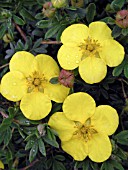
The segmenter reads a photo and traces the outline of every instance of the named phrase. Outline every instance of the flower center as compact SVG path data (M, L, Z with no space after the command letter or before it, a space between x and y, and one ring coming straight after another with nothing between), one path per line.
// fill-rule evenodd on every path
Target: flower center
M97 133L97 132L94 128L90 123L91 122L89 118L85 123L86 124L83 124L79 122L75 122L75 126L76 124L75 128L77 128L77 129L74 133L73 135L78 138L80 138L84 139L85 143L86 142L92 138L93 134Z
M41 82L40 78L35 78L33 83L36 87L37 86L41 84Z
M85 57L92 56L99 57L99 52L98 54L100 47L101 49L101 46L99 42L98 44L98 40L91 39L89 36L88 38L83 41L86 41L79 46L83 53L83 55L82 59L87 58Z
M47 80L44 76L44 74L39 74L41 73L35 71L35 72L31 74L33 75L28 76L26 79L28 87L27 93L28 92L29 93L33 91L37 91L44 92L44 89L46 85L47 81Z

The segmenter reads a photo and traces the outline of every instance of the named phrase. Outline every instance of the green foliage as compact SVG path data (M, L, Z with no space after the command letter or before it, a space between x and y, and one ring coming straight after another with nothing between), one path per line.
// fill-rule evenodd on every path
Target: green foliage
M75 81L74 86L70 92L87 92L94 98L99 105L109 104L116 109L119 115L119 126L117 131L111 137L110 135L113 151L112 149L112 154L109 159L102 163L93 163L88 157L82 161L76 161L62 150L60 141L55 131L49 127L47 123L50 117L53 113L62 111L62 103L52 102L52 109L49 115L45 118L39 121L29 120L24 117L19 107L20 103L15 103L7 100L0 94L0 158L5 166L5 170L18 170L22 169L41 170L87 170L124 170L128 169L128 148L127 150L128 142L128 106L127 102L128 92L128 28L123 29L116 25L115 18L117 11L127 9L128 0L84 0L81 7L71 5L71 1L68 1L68 4L62 8L56 9L54 15L49 18L44 15L43 10L43 5L49 0L0 0L0 80L9 70L8 63L15 52L24 50L30 52L36 56L41 53L51 55L57 62L57 54L58 50L61 45L61 35L64 29L70 25L77 23L82 23L88 25L94 21L102 21L108 24L112 31L112 37L124 46L125 54L125 59L120 65L114 68L107 67L107 77L101 82L96 84L90 85L84 82L79 75L78 68L74 69ZM58 84L58 77L52 77L49 81L53 84ZM80 3L80 1L75 1L76 3ZM39 129L39 125L41 125L41 130Z

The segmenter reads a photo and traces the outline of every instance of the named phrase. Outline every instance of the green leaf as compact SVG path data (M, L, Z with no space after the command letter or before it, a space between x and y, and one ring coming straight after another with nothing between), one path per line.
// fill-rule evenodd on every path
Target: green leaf
M15 108L11 107L8 108L9 116L10 118L14 118L16 112Z
M42 38L40 38L34 43L33 48L34 49L40 46L42 41Z
M110 161L107 161L103 163L100 169L101 170L114 170L113 166L108 162Z
M24 20L23 20L19 17L15 15L13 15L13 18L16 24L20 25L24 25L25 24Z
M44 141L49 144L57 148L59 148L59 144L57 143L55 135L51 132L49 128L47 128L47 133L43 138Z
M37 154L38 149L38 145L36 141L35 143L32 147L29 154L29 161L32 162L36 156Z
M90 3L86 9L86 18L88 22L89 23L91 23L94 19L95 14L96 16L96 5L94 3Z
M61 27L57 34L56 39L57 41L61 41L60 40L62 33L66 27L66 25L65 25Z
M48 20L42 20L38 22L37 22L36 26L39 28L48 28L50 25L50 21Z
M19 11L19 12L22 17L27 19L31 21L35 21L34 15L33 17L30 12L24 8L21 8L23 9Z
M118 148L115 153L116 156L124 160L127 160L127 153L120 148L118 146Z
M44 156L46 156L46 151L44 143L41 138L38 140L39 150L42 154Z
M111 5L110 5L112 9L116 11L121 10L121 9L124 5L125 4L125 0L115 0L113 1L112 1Z
M124 169L120 163L119 163L115 160L111 160L109 161L112 166L118 170L124 170Z
M13 7L13 3L11 1L10 3L6 2L0 1L0 7L7 7L7 8L11 7L12 8Z
M128 77L128 65L127 63L124 67L124 74L127 79Z
M62 103L55 103L55 105L54 103L51 111L51 115L52 114L58 111L62 108Z
M89 164L89 160L88 159L84 161L83 164L83 170L89 170L90 166Z
M120 36L122 29L120 27L116 26L115 25L112 31L112 35L114 38L118 38L116 37Z
M115 24L115 20L113 18L109 17L106 17L100 20L108 24L113 25Z
M125 131L122 131L115 136L114 137L115 140L119 143L123 145L127 145L128 147L128 130L123 130Z
M18 131L20 135L21 135L24 140L25 136L21 128L19 127L18 126Z
M35 139L31 138L27 143L25 147L25 150L30 150L28 149L32 148L35 143Z
M0 27L0 38L1 40L4 35L6 31L6 25L4 24L3 23Z
M5 131L6 131L9 126L10 126L12 122L12 118L7 118L5 119L4 119L2 123L0 125L0 132Z
M64 164L58 161L54 160L53 163L53 170L66 170L65 166L63 165Z
M54 158L60 161L64 161L65 159L66 158L62 155L56 155Z
M122 29L121 33L125 36L128 35L128 28L124 28L126 29Z
M112 73L114 77L115 76L119 76L122 72L124 68L126 62L124 60L120 65L114 68Z
M17 117L16 115L16 119L17 119L19 124L22 125L29 126L30 124L30 120L29 120L25 117L22 115L18 115Z
M8 145L12 137L12 134L10 126L6 131L5 133L4 144L6 147Z
M58 77L54 77L50 79L50 83L53 84L57 84L58 82Z
M44 39L47 39L52 37L60 30L61 26L60 24L58 25L57 25L49 29L46 33Z

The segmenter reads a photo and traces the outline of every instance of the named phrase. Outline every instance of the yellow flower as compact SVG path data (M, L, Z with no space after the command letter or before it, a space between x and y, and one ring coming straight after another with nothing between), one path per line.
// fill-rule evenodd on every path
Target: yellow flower
M4 165L0 159L0 169L4 169Z
M49 113L52 107L51 100L60 103L65 99L69 92L69 88L62 86L64 85L56 84L52 84L49 82L51 78L59 76L59 68L57 64L52 57L49 56L44 54L40 54L35 57L30 53L28 52L23 51L15 53L10 61L10 72L9 72L5 75L3 77L1 81L1 92L3 96L9 100L14 101L20 101L21 99L20 106L20 107L24 115L29 119L34 120L38 120L43 118L47 116Z
M69 95L66 99L63 104L63 112L58 112L52 115L48 123L54 130L56 130L61 140L62 149L72 156L75 160L81 161L83 160L88 156L92 161L97 162L102 162L106 160L110 157L112 151L112 147L108 136L113 134L117 128L118 126L118 115L116 110L110 106L108 105L101 105L97 107L94 100L91 96L86 93L80 92Z
M107 71L107 66L112 67L116 66L120 64L124 58L124 50L123 46L113 39L111 35L111 31L109 27L103 22L97 21L98 22L93 22L87 27L86 25L82 24L74 24L70 26L64 30L61 37L61 41L63 44L59 50L58 53L58 60L62 68L66 69L67 70L72 70L78 67L79 67L79 72L82 79L86 82L90 84L97 83L104 79L106 75Z

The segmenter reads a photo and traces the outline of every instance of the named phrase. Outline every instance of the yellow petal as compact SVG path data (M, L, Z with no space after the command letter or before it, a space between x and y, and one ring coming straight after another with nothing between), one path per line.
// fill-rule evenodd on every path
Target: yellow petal
M4 165L0 159L0 168L4 169Z
M69 46L80 45L80 43L84 43L84 40L87 39L88 35L88 27L86 25L82 24L74 24L70 26L65 29L62 34L61 38L61 42L66 45Z
M92 116L91 120L91 124L96 127L97 131L102 132L107 135L112 135L116 130L118 126L119 122L119 118L116 110L112 107L108 105L101 105L97 107L94 115Z
M62 85L58 84L53 84L49 83L45 86L47 87L44 89L44 94L48 95L50 99L58 103L62 103L69 93L70 88L68 88Z
M97 40L100 42L102 42L104 40L108 39L112 39L111 32L112 32L110 28L108 27L106 23L99 21L95 21L97 22L92 22L89 26L89 35L92 39Z
M10 61L10 65L8 66L10 66L10 70L13 71L19 71L21 72L26 76L30 75L31 72L33 72L34 66L33 66L35 58L31 53L24 51L20 51L15 53Z
M124 50L123 46L116 41L114 40L107 40L103 42L102 43L102 50L99 52L100 56L109 67L113 67L117 66L123 61L124 57Z
M61 66L63 68L67 70L72 70L78 67L80 62L81 62L82 54L83 56L82 52L79 47L76 46L72 47L67 46L63 45L62 45L58 52L58 55L57 55L59 63Z
M98 133L96 135L95 133L92 137L92 139L91 139L86 143L88 143L89 153L89 157L92 161L97 162L103 162L109 158L111 154L112 148L110 141L107 135L102 134Z
M59 68L56 62L51 56L43 54L40 54L35 57L37 58L35 58L38 64L38 68L40 72L44 74L45 77L49 80L53 77L57 77L59 74Z
M11 71L13 72L8 72L8 73L4 75L1 81L1 94L6 98L9 100L13 101L17 101L21 100L22 97L27 93L27 89L26 80L24 76L21 72L15 71Z
M47 96L42 93L38 92L31 92L33 93L29 93L25 95L22 99L20 104L20 108L23 113L25 117L31 120L39 120L47 116L51 110L52 105L50 100Z
M107 71L107 67L103 61L99 58L97 58L93 56L92 57L88 57L86 58L80 63L79 68L79 72L81 77L85 82L90 84L97 83L101 81L105 78Z
M94 100L89 94L82 92L77 92L79 93L74 93L68 96L65 100L63 104L63 111L68 119L76 121L80 121L81 123L85 123L86 120L94 114L95 110L95 105L96 105Z
M57 132L59 136L62 141L66 141L72 138L73 133L77 130L74 128L75 124L74 122L66 118L66 117L63 112L57 112L51 116L49 121L48 124L50 126Z
M62 144L62 149L73 157L75 160L80 161L84 160L87 156L88 154L88 148L87 143L82 140L78 139L72 139L68 141L64 141L64 143L62 140L61 146Z

